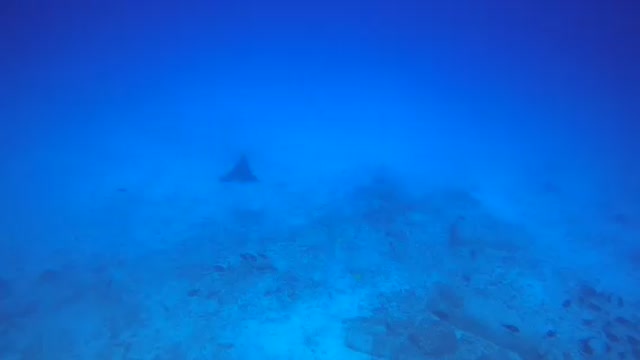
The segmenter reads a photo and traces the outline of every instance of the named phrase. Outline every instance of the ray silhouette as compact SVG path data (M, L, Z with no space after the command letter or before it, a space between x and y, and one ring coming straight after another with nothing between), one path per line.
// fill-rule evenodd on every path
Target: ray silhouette
M220 182L235 183L253 183L258 181L258 179L252 171L246 156L243 154L230 171L220 177Z

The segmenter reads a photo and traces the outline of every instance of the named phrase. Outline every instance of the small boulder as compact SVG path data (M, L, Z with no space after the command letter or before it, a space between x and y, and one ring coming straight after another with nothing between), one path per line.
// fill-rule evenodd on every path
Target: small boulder
M356 352L362 353L373 357L387 359L392 356L397 346L398 340L388 333L387 328L384 322L375 319L367 318L356 318L345 321L345 336L344 343L346 347Z
M429 357L442 357L456 353L458 348L458 339L455 330L451 325L439 320L423 319L410 330L408 336L409 342L422 354Z

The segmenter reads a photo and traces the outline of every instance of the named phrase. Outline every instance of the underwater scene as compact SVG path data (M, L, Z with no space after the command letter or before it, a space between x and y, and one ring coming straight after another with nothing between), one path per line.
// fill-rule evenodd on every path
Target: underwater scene
M640 2L628 0L419 1L415 0L234 0L94 0L8 0L0 2L0 360L523 360L640 360Z

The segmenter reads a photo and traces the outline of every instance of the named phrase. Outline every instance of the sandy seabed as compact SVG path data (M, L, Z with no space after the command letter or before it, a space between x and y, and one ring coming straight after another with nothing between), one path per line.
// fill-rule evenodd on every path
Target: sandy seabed
M114 187L104 197L100 207L64 235L74 247L50 241L39 250L16 241L4 256L4 275L0 280L0 358L7 360L83 359L218 360L263 359L372 359L395 360L447 359L640 359L640 253L631 246L640 233L640 222L630 213L612 211L596 214L571 204L560 186L544 184L523 190L511 204L495 200L505 195L451 188L405 189L398 181L382 176L325 196L310 197L281 185L255 184L248 187L229 185L218 193L189 199L178 193L148 193L140 187ZM51 233L51 239L64 237Z

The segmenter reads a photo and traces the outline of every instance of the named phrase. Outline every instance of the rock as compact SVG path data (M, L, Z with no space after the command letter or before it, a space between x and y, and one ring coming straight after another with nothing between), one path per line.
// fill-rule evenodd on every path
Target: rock
M511 360L514 358L510 353L505 350L495 350L490 352L489 352L482 355L477 358L477 360Z
M389 334L383 321L369 318L356 318L345 321L345 336L344 343L346 347L354 351L378 358L390 358L393 354L394 350L397 346L397 339Z
M425 319L415 323L410 323L400 320L396 321L384 318L367 318L361 317L347 320L344 324L345 335L344 342L345 346L351 350L381 359L423 359L429 357L437 358L457 353L458 341L454 328L450 325L440 320Z
M450 355L457 352L458 344L457 336L453 327L442 321L436 320L424 319L409 331L408 337L409 341L418 351L424 355L432 357L440 357Z

